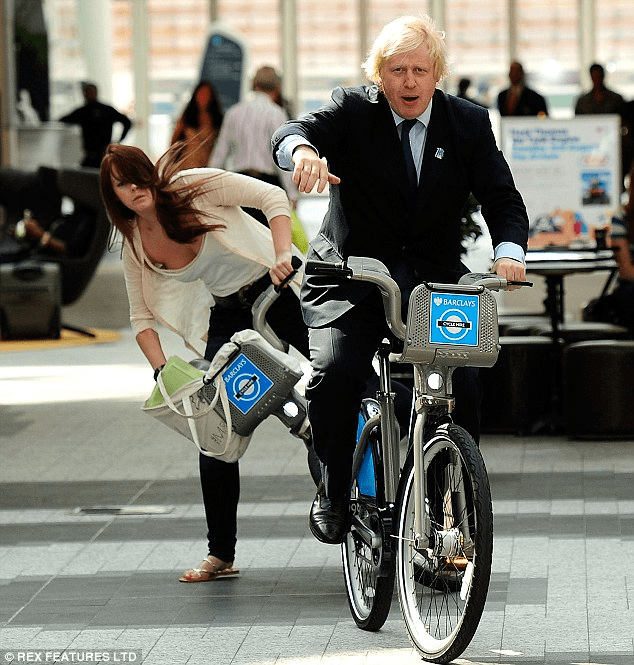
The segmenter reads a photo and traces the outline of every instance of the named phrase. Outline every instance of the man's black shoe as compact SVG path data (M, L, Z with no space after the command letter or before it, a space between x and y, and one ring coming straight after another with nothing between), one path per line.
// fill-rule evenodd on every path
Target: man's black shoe
M337 544L342 543L349 528L349 504L347 499L333 500L328 499L321 488L317 494L311 508L309 519L309 524L312 534L320 541L327 544Z

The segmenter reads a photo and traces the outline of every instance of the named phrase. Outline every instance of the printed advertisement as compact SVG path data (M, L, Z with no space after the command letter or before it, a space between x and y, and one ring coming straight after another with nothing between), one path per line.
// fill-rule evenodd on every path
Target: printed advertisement
M530 226L529 249L537 249L552 246L578 248L595 247L595 230L608 228L613 211L618 210L621 187L621 163L620 120L618 115L587 115L568 120L559 120L544 118L503 118L501 124L501 148L512 170L516 185L523 196L529 215Z

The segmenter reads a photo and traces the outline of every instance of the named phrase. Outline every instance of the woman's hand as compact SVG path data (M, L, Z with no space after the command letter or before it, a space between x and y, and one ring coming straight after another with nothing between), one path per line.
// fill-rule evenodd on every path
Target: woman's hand
M277 286L293 272L294 270L291 263L292 255L292 251L289 249L279 252L276 256L276 261L269 271L273 284Z
M329 172L327 162L325 157L320 159L313 149L307 146L300 146L293 151L292 159L295 165L292 178L301 193L310 193L317 184L317 192L322 194L327 184L340 184L340 178L334 175Z

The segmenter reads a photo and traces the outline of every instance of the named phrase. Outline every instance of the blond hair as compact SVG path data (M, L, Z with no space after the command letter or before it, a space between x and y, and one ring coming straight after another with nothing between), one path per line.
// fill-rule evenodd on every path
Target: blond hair
M395 55L406 53L416 49L423 44L427 46L434 68L434 76L437 82L441 81L450 74L444 42L445 33L437 29L431 17L427 15L419 16L402 16L385 25L376 39L366 60L362 65L368 79L378 85L381 79L380 70L386 60Z

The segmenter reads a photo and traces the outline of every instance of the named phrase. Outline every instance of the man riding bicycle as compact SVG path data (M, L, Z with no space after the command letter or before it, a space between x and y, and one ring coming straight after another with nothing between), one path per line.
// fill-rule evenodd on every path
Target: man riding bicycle
M372 85L335 89L327 106L301 119L286 123L273 136L273 155L278 166L291 171L300 192L322 192L329 183L330 206L308 257L337 263L351 256L370 256L384 262L407 300L412 288L423 281L455 283L468 270L461 261L462 219L470 192L479 200L495 249L492 271L510 280L525 280L524 256L527 248L528 218L522 197L515 187L508 164L497 147L486 109L444 93L435 87L448 73L443 37L429 17L400 17L383 28L363 66ZM359 405L378 343L388 332L380 295L373 285L356 281L338 282L324 276L306 277L301 295L304 318L309 327L312 374L306 391L315 450L321 462L324 481L310 510L311 532L323 543L341 543L348 529L348 493ZM459 368L454 375L454 392L458 406L453 418L478 440L481 389L475 368Z

